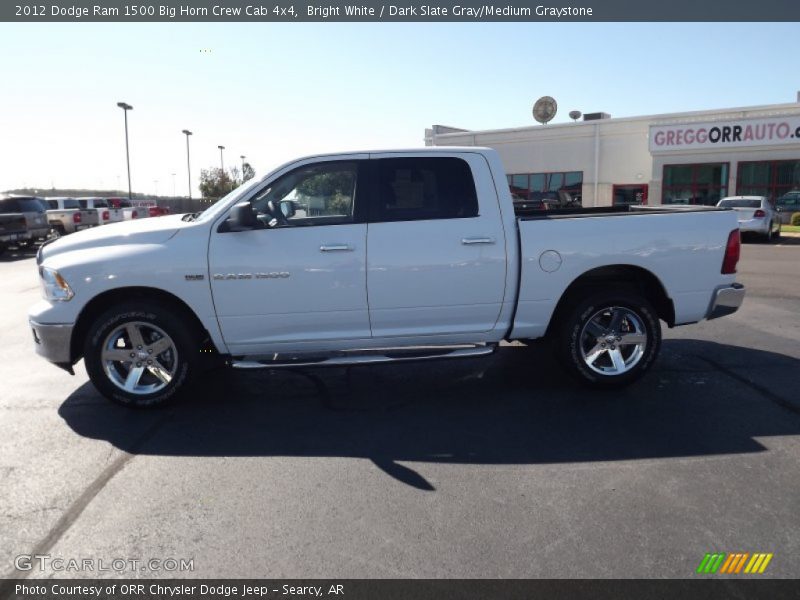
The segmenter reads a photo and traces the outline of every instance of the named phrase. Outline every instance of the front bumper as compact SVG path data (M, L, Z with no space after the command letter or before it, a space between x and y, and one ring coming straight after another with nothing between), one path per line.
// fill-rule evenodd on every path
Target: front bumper
M739 283L732 283L734 284L719 287L715 290L706 318L709 320L729 315L737 311L743 302L745 295L745 289L743 285Z
M74 324L42 324L30 319L29 323L32 329L36 353L53 363L61 367L71 371L71 340Z

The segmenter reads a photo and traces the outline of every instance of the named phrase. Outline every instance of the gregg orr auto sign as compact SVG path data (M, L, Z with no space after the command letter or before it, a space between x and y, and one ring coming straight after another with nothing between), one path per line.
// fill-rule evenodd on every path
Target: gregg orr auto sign
M723 149L741 147L775 145L796 145L800 148L800 114L795 116L700 123L665 125L654 125L650 127L649 146L651 153L699 149Z

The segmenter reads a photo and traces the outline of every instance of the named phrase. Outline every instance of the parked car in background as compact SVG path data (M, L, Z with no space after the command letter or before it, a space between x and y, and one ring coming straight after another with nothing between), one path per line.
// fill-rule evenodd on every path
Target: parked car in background
M128 199L109 197L107 200L111 208L122 210L123 216L123 220L130 220L150 216L145 211L141 211L138 207L134 207Z
M171 214L169 207L158 206L156 202L152 200L141 200L139 201L134 201L134 206L139 210L140 216L156 217Z
M17 242L18 245L27 246L33 244L36 240L47 238L50 232L50 227L48 223L46 212L46 206L41 198L30 196L5 196L0 199L0 213L20 213L24 216L26 223L26 231L23 238Z
M171 214L169 207L151 206L148 209L149 215L150 217L165 216Z
M122 209L112 207L109 203L107 198L91 197L77 198L82 209L87 209L98 210L98 222L102 225L116 222L120 222L124 220L124 214Z
M740 230L742 234L750 233L755 234L767 241L772 241L779 238L781 233L781 223L779 214L767 197L759 196L734 196L723 198L717 203L717 207L733 209L737 214Z
M14 244L27 239L27 232L26 219L22 213L5 213L0 210L0 254L4 253L10 244Z
M46 214L52 233L52 237L58 237L99 225L99 216L96 210L82 209L77 199L64 197L43 199L47 206Z
M775 206L779 219L782 224L790 224L791 220L792 214L796 213L800 213L800 190L793 190L779 197L776 201Z

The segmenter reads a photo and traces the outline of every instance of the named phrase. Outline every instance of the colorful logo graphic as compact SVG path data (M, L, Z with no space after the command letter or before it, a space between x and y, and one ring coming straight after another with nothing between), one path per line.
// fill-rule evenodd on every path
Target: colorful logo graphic
M706 553L700 564L697 568L696 572L700 574L759 574L764 573L773 556L773 553Z

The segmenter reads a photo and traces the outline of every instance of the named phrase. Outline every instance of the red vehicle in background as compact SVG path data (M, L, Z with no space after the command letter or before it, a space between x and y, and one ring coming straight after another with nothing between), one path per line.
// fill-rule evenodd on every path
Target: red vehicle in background
M142 217L143 216L137 208L133 206L129 200L127 199L115 197L110 197L106 199L110 207L114 209L122 210L123 220L130 220Z
M140 212L140 216L156 217L170 214L170 210L169 207L159 207L155 201L144 200L137 202L136 206Z
M170 210L169 207L149 206L148 208L149 216L152 217L162 216L170 214Z

